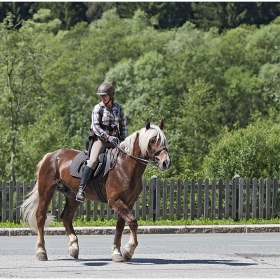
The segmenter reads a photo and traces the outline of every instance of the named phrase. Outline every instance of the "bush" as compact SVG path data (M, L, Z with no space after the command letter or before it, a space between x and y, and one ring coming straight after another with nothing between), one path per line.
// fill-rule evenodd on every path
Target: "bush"
M203 169L206 177L213 178L231 178L238 174L245 179L246 177L253 178L280 177L280 162L279 158L280 148L280 124L274 124L270 121L266 121L264 122L258 122L254 125L250 125L245 129L239 129L239 130L227 133L219 143L211 148L209 155L204 158Z

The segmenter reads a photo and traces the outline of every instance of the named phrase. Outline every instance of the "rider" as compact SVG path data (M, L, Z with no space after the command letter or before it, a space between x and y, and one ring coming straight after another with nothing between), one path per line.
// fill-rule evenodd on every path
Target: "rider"
M89 160L87 161L87 165L84 167L78 192L76 196L76 200L82 202L85 200L85 192L86 186L94 170L97 166L98 162L98 157L107 147L111 148L126 138L127 131L126 118L122 106L118 103L114 102L115 89L113 85L109 83L102 83L99 87L97 93L101 97L101 102L95 105L92 112L92 118L91 129L94 133L94 142L91 151ZM102 114L99 112L103 112Z

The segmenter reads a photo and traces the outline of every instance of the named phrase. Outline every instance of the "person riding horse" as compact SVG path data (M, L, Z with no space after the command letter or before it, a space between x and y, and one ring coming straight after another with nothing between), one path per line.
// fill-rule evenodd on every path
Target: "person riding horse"
M119 141L123 141L126 137L127 133L127 129L126 118L122 106L118 103L114 102L115 89L113 85L109 83L102 83L99 87L97 93L101 97L101 102L95 105L92 112L92 118L91 129L94 134L94 142L91 149L90 156L86 166L84 168L81 178L79 189L76 198L77 201L84 202L85 198L85 190L88 182L91 177L93 172L97 166L98 162L98 156L107 148L115 147L115 145L119 144Z

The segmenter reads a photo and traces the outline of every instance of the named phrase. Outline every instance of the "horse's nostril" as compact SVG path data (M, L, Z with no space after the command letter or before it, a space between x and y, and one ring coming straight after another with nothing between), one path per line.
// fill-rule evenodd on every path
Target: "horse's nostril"
M171 159L168 159L164 161L163 166L167 169L169 169L171 166Z

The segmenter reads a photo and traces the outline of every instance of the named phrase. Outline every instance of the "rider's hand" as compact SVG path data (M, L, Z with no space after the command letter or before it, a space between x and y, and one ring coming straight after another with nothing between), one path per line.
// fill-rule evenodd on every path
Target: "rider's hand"
M119 143L119 139L117 137L113 136L109 136L107 139L107 142L109 142L115 145L118 145Z

